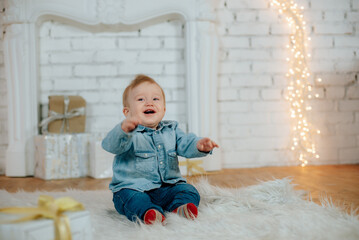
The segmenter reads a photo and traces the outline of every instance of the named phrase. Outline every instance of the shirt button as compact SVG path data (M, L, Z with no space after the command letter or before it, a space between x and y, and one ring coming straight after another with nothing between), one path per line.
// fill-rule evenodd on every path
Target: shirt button
M146 153L145 156L146 157L149 155Z
M159 150L161 147L161 145L158 145Z
M160 164L162 165L163 163L161 160Z

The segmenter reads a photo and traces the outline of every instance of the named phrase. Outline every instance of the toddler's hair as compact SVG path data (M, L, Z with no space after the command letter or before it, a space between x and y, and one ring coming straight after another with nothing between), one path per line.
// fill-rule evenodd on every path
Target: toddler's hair
M137 86L143 83L147 82L152 84L156 84L161 90L164 99L164 103L166 103L165 98L165 94L162 88L155 80L148 76L141 74L140 74L136 76L126 88L124 91L123 96L123 107L129 107L128 101L127 99L130 91Z

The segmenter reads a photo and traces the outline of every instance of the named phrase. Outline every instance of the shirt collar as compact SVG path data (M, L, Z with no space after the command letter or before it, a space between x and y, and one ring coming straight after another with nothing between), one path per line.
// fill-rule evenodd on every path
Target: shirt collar
M172 121L161 121L158 125L157 129L156 130L146 127L142 125L138 125L136 129L134 130L137 132L146 132L144 131L148 132L153 131L160 130L165 127L170 126L172 125Z
M134 130L137 132L141 132L147 130L145 129L149 129L147 128L146 127L142 125L138 125L136 129Z

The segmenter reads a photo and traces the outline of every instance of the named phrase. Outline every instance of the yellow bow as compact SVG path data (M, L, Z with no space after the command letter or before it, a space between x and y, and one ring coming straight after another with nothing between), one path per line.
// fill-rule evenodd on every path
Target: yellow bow
M201 160L192 160L186 159L186 161L183 161L179 162L179 166L186 166L187 170L187 176L199 174L205 174L206 172L203 167L199 166L203 164L203 161Z
M4 208L0 209L0 212L14 214L23 214L27 215L19 219L7 222L8 223L16 223L33 220L41 218L46 218L54 220L55 232L55 240L72 240L69 219L62 212L69 211L77 211L84 210L83 205L75 200L69 197L65 197L61 198L55 200L53 197L45 195L40 195L38 201L38 207L14 207Z

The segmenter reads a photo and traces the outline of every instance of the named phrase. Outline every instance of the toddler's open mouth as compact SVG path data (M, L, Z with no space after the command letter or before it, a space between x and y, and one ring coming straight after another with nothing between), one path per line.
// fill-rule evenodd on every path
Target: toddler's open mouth
M152 114L157 113L152 109L148 109L144 111L144 114Z

